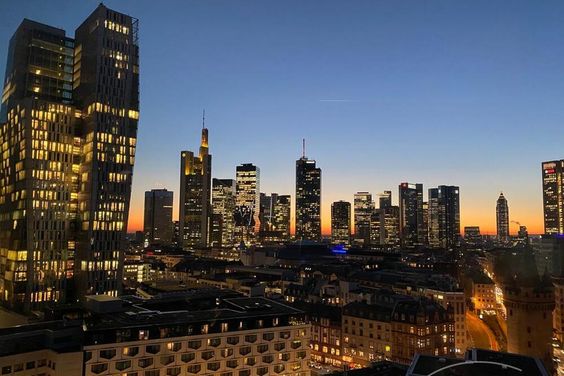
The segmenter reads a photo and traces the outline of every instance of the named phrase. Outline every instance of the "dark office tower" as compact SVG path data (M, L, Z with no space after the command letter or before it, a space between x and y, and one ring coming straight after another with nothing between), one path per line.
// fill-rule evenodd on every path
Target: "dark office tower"
M398 206L391 206L380 209L380 244L395 248L400 245L400 229L399 225L400 221L400 210Z
M429 243L429 236L428 232L429 220L429 203L428 201L424 201L422 205L423 217L423 232L424 230L423 239L423 244L428 245Z
M392 191L384 191L383 193L379 195L379 208L384 208L392 206Z
M374 203L372 200L372 195L367 192L359 192L354 195L354 215L355 241L364 246L370 245L370 224L372 215L374 211Z
M211 175L212 157L209 153L208 144L208 130L203 126L202 131L200 149L197 156L191 151L181 151L180 196L179 212L180 232L183 248L192 249L196 247L207 247L209 243L209 232L211 217Z
M439 248L450 249L459 245L460 231L459 187L453 186L441 186L434 188L428 190L429 214L428 230L429 242L429 246L433 248Z
M479 226L465 226L464 229L464 240L467 246L472 247L476 247L481 245L482 243L482 237L481 235Z
M509 241L509 214L508 203L502 192L500 195L497 201L496 210L497 237L499 242L505 242Z
M246 245L250 245L256 242L256 238L260 229L260 220L259 216L260 206L260 169L256 166L252 164L243 164L236 167L236 202L234 218L235 224L235 241L236 245L243 243Z
M423 227L424 223L423 218L423 184L400 183L399 188L400 227L401 246L409 248L424 244L424 238L425 230Z
M564 234L564 160L554 160L556 161L542 162L543 193L544 225L545 230L545 234Z
M440 230L440 224L441 218L439 200L439 195L438 188L432 188L428 190L428 243L429 247L433 248L437 248L441 247Z
M273 206L277 199L277 194L273 193L269 196L264 193L260 193L260 215L259 213L261 227L260 230L262 232L268 232L272 231L272 222Z
M321 241L321 169L316 167L316 162L307 158L304 153L303 157L296 161L296 240L304 240Z
M279 232L280 240L285 241L290 240L291 213L291 199L290 195L277 195L277 198L273 205L272 219L272 223L273 231Z
M5 305L20 310L40 309L46 302L62 302L89 294L105 293L116 296L121 289L121 277L138 119L138 65L137 20L100 5L76 31L74 40L65 36L65 31L24 19L10 41L0 122L0 147L4 157L0 169L0 261L0 298Z
M231 179L213 179L212 198L213 215L216 216L214 221L216 229L219 233L213 238L212 246L219 247L232 247L234 244L233 240L234 232L235 193L236 187L235 180ZM219 222L220 228L217 230L217 223Z
M332 203L331 210L331 240L333 244L350 245L351 225L351 203L344 201L338 201Z
M173 201L173 192L165 189L157 189L145 192L144 215L144 240L149 243L168 244L172 243L173 237L173 223L172 219Z

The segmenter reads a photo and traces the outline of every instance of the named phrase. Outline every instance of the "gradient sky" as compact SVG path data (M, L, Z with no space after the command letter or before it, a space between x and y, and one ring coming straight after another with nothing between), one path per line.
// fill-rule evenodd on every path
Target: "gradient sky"
M330 225L330 202L342 199L352 201L354 192L392 190L395 202L400 181L424 183L424 189L443 184L461 186L461 225L480 225L483 233L495 233L495 203L501 190L508 199L511 219L527 225L531 233L542 233L542 194L540 162L564 157L564 1L397 1L208 0L188 1L121 0L103 2L109 7L140 19L141 109L129 231L142 227L143 192L152 188L166 188L175 192L175 219L177 215L180 149L198 150L202 108L206 109L206 123L209 129L214 178L234 178L235 165L249 161L261 167L261 191L295 195L295 160L301 155L301 138L307 138L307 153L322 169L323 226L326 233ZM24 17L66 29L72 37L75 29L97 5L98 1L2 0L0 4L0 72L4 71L8 40Z

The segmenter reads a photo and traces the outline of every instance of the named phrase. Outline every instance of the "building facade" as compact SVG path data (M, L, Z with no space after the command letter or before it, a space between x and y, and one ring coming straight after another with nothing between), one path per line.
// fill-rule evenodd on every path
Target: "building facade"
M0 368L3 374L33 375L37 374L60 375L132 375L155 376L184 375L285 375L309 376L310 342L310 324L305 321L303 312L273 301L261 298L223 297L219 290L216 294L207 296L197 291L196 297L164 302L157 299L122 301L101 296L90 302L89 317L84 320L55 321L42 325L0 330L1 355ZM7 346L11 341L18 341L22 346Z
M403 247L410 248L425 244L425 233L423 217L423 184L400 183L399 187L400 231L401 243Z
M379 208L385 208L391 206L392 206L392 191L384 191L383 193L379 195Z
M218 234L212 242L212 246L217 247L232 247L234 244L234 230L235 224L234 220L235 206L236 184L234 179L218 179L214 178L212 182L212 211L215 218L213 222L219 224Z
M291 212L291 195L277 195L277 198L273 205L273 211L272 218L273 230L279 234L281 240L286 241L290 240Z
M321 169L317 167L315 160L310 160L304 156L296 161L296 210L295 235L297 240L304 240L321 241Z
M144 213L144 242L151 243L170 244L173 240L173 223L172 219L173 203L173 192L165 189L156 189L145 192Z
M137 20L99 5L76 31L74 39L67 37L65 31L25 19L10 40L0 123L0 143L4 157L0 169L0 215L0 298L5 306L20 310L38 309L45 303L73 300L88 294L106 293L117 296L121 289L123 254L128 216L139 112L139 53L137 35Z
M355 233L354 238L356 242L363 246L370 246L370 224L372 215L374 211L374 204L371 193L366 192L359 192L354 195L354 225Z
M332 244L350 246L351 228L351 203L344 201L332 202L331 209L331 240Z
M564 234L564 176L563 172L564 168L564 160L554 160L556 161L542 162L543 194L544 226L545 234Z
M509 242L509 213L508 204L506 198L501 192L496 205L496 219L497 237L498 241L502 242Z
M460 242L460 210L459 187L455 186L443 186L429 189L428 197L429 203L428 239L430 247L449 249L459 246Z
M209 244L209 238L211 218L212 211L211 206L211 175L212 157L209 153L208 140L208 130L204 126L202 130L199 154L197 155L190 151L182 151L181 155L179 221L180 236L183 248L190 248L207 247Z
M256 166L252 164L243 164L236 167L236 203L234 219L235 225L235 244L245 243L247 245L256 243L260 228L260 169Z

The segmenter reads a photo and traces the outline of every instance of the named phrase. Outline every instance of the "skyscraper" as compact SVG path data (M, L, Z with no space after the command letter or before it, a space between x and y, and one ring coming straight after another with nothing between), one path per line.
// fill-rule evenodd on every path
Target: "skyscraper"
M235 225L235 240L236 244L244 243L247 245L254 243L260 229L260 170L257 166L249 163L240 165L236 167L236 204L234 217Z
M392 206L392 191L384 191L383 193L379 195L379 208L385 208L391 206Z
M171 244L173 239L173 223L172 219L173 201L173 192L165 189L156 189L145 192L144 213L144 240L150 243Z
M424 235L425 233L423 217L423 184L400 183L399 188L400 229L401 245L408 248L424 244Z
M272 224L273 206L277 199L277 193L272 193L271 195L267 195L264 193L260 193L260 213L259 218L260 216L261 227L260 232L268 232L272 231Z
M497 237L500 242L505 242L509 241L509 214L508 203L502 192L500 195L497 201L496 210Z
M212 157L209 153L208 144L208 129L203 126L202 131L199 155L195 156L193 152L189 151L181 151L180 189L179 218L180 234L183 248L207 247L209 243L209 233L211 218L211 175Z
M214 178L212 182L212 205L213 215L218 216L220 227L218 237L212 245L219 247L232 247L234 244L233 240L234 234L235 193L236 187L235 180L231 179L218 179Z
M400 232L399 228L400 218L400 210L398 206L390 206L379 209L380 217L380 244L395 248L400 245Z
M321 169L316 167L316 162L307 158L304 151L303 156L296 161L296 240L308 240L319 241L321 238Z
M273 231L279 232L280 240L286 241L290 239L291 213L291 199L290 195L277 195L277 198L273 205L272 214L272 225Z
M121 289L123 253L128 215L139 112L139 81L137 19L111 10L100 4L75 32L75 39L67 37L63 30L28 20L23 21L10 41L0 121L0 143L3 156L0 172L0 269L0 298L3 304L19 310L39 309L45 302L57 302L102 293L117 295Z
M354 195L354 215L355 241L365 246L370 245L370 224L372 215L374 211L374 203L372 200L372 195L367 192L359 192Z
M556 161L542 162L543 193L544 227L545 234L564 234L564 160L554 160Z
M351 225L351 203L344 201L338 201L332 203L331 210L331 240L333 244L350 245Z
M438 188L432 188L428 190L428 208L429 212L428 217L428 245L432 248L437 248L441 247L440 231L441 211L440 213L439 195Z
M446 186L442 185L437 188L432 188L428 190L429 214L429 224L428 226L429 246L437 248L441 248L450 249L459 245L460 233L459 187L455 186Z

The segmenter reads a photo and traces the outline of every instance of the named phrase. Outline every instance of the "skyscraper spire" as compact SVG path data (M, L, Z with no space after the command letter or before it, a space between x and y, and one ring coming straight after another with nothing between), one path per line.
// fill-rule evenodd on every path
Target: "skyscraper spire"
M306 142L304 137L302 140L302 158L306 159Z
M203 110L202 121L202 131L201 138L200 153L200 157L201 157L208 154L208 130L205 126L205 109Z

